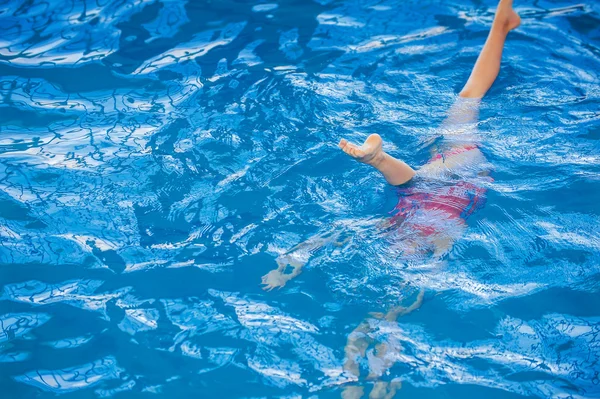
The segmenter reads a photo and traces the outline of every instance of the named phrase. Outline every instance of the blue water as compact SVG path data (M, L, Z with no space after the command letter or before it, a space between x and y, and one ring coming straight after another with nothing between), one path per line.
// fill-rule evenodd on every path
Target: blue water
M467 227L440 262L429 256L407 257L401 249L403 232L377 227L396 205L397 194L376 171L351 160L335 146L342 136L359 142L374 131L384 137L386 151L418 168L440 141L440 124L467 78L492 21L495 1L298 0L263 3L244 1L0 1L0 390L2 398L65 397L336 398L350 387L364 387L365 397L380 383L402 382L397 398L600 398L600 5L595 1L516 0L524 24L509 36L499 78L482 103L478 129L481 150L491 165L493 182L487 184L486 203L467 220ZM277 267L276 258L307 239L340 233L345 242L312 249L304 272L281 289L265 293L259 285L264 274ZM377 380L366 379L367 369L377 365L373 350L362 362L360 378L343 369L347 336L365 320L372 324L369 340L387 345L394 364ZM368 314L412 303L420 289L426 294L420 308L389 323Z

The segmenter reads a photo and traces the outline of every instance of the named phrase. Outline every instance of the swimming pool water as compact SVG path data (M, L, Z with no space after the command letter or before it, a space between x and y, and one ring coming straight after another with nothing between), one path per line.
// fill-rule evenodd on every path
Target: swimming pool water
M378 361L371 351L358 381L343 370L347 336L366 319L377 324L369 339L389 345L395 364L378 380L403 382L397 397L440 398L600 398L600 5L594 1L515 1L523 25L509 35L499 78L482 103L478 129L482 149L493 170L485 206L468 218L468 227L441 264L426 256L407 258L398 245L406 232L378 228L397 203L397 194L374 170L355 163L336 148L341 137L361 142L372 131L384 137L387 151L416 167L426 162L431 148L440 141L440 125L469 74L492 21L495 1L290 0L267 3L244 1L22 1L0 1L0 391L3 398L73 397L334 398L350 385L365 387L365 398L375 384L363 372ZM276 257L314 235L341 233L346 242L310 251L310 260L303 273L280 290L264 292L259 285L262 275L276 267ZM423 306L395 322L377 322L368 314L411 303L421 288L425 291Z

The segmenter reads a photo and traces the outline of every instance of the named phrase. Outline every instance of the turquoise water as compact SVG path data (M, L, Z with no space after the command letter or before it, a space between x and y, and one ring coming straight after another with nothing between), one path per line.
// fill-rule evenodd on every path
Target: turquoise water
M285 1L266 3L239 1L0 1L0 300L0 390L3 398L73 397L335 398L350 387L363 387L366 395L381 382L402 382L397 398L600 398L600 14L598 2L516 1L524 24L509 36L499 77L481 105L477 136L494 178L486 183L486 204L470 216L449 253L438 260L429 253L409 256L403 245L408 228L384 229L380 224L395 208L399 195L375 171L352 161L336 147L341 137L361 142L372 131L383 136L386 151L416 167L424 164L442 139L439 127L468 76L493 18L495 1ZM342 241L303 251L308 263L302 273L280 290L262 291L260 277L277 267L276 259L309 238L336 236ZM366 335L372 343L358 378L343 368L347 338L365 320L372 327ZM369 315L399 305L410 306L421 289L425 297L419 309L388 323ZM385 344L393 364L376 380L365 377L379 363L372 345Z

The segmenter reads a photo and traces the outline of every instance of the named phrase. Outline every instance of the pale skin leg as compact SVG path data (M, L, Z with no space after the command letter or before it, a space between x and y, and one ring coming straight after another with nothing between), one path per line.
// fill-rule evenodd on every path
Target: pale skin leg
M360 375L360 369L356 359L366 357L366 351L373 340L368 334L371 330L368 322L364 321L348 336L346 347L344 348L346 361L343 366L344 371L349 373L358 379ZM364 393L364 389L362 386L348 385L344 387L341 395L342 399L359 399L363 397Z
M372 134L367 139L360 147L343 139L340 141L339 146L344 152L361 162L372 166L381 172L388 183L395 185L399 185L407 182L413 178L416 172L412 168L402 161L394 158L382 150L382 138L377 134Z
M486 94L498 75L505 41L509 32L520 25L520 17L512 8L513 0L501 0L498 6L492 27L485 44L476 62L468 81L460 93L460 97L477 99L481 98ZM415 176L416 171L402 161L394 158L382 150L382 138L376 134L372 134L361 146L348 142L345 138L340 141L339 146L343 151L360 162L368 164L380 171L388 182L393 185L399 185L407 182ZM469 161L461 158L474 156L472 154L460 153L451 157L434 160L421 168L420 172L430 172L436 169L447 170ZM449 118L451 122L457 121L462 123L462 119L470 119L475 116L472 110L467 116L452 112L458 107L453 107Z
M483 49L478 58L467 83L459 95L464 98L480 99L486 94L498 75L504 45L508 32L520 25L520 17L512 8L513 0L501 0L499 4L493 24ZM342 139L339 144L340 148L349 155L361 162L371 165L381 172L389 183L395 185L406 183L417 173L405 163L390 156L383 152L381 138L377 135L370 135L361 147ZM346 348L347 359L344 368L358 377L358 367L356 355L364 355L368 342L365 327L370 325L363 321L357 328L363 335L350 334ZM453 156L435 160L422 167L419 172L435 174L440 171L459 166L465 163L479 160L484 156L478 151L470 151L457 154ZM401 306L393 307L386 313L372 313L371 316L392 321L419 308L422 304L424 292L421 290L415 302L407 308ZM389 383L377 381L370 394L369 398L393 398L401 385L397 380ZM477 116L477 110L472 108L466 110L457 104L450 110L449 123L462 123L473 121ZM452 245L452 241L441 238L436 253L443 253ZM375 355L385 361L387 348L385 344L379 344ZM363 392L352 391L360 394L357 398L362 397ZM385 363L386 367L392 366Z
M505 40L509 32L520 25L520 17L512 8L513 0L501 0L498 7L490 33L467 82L460 94L464 98L479 99L485 95L495 80L498 74ZM388 182L393 185L403 184L411 180L417 172L404 162L391 156L383 151L383 143L381 137L372 133L362 145L353 144L344 139L340 141L339 146L343 151L360 162L370 165L380 171ZM440 176L447 171L465 164L480 162L484 160L480 150L458 153L454 155L438 159L434 159L419 169L419 174L433 176ZM288 261L288 256L284 256L278 263L278 268L263 277L263 288L269 290L282 287L291 279L300 274L304 262ZM466 109L455 104L450 110L449 123L471 121L477 114L476 109ZM441 237L436 253L443 254L448 250L452 243ZM283 273L289 265L292 269L290 274Z
M376 381L369 396L369 399L390 399L394 398L397 392L401 387L401 382L399 381L383 382L385 381Z
M450 125L476 121L478 111L478 100L486 94L498 75L505 41L509 32L520 25L520 17L512 8L513 0L500 0L489 35L466 84L460 93L460 98L471 99L471 103L458 102L451 107L448 118L443 124ZM376 134L371 134L361 146L351 143L344 139L340 141L339 146L343 151L360 162L365 163L374 167L383 174L384 178L392 185L399 185L410 181L417 173L421 176L437 178L442 178L452 171L467 165L475 165L485 163L485 156L477 149L460 152L442 157L436 157L416 171L402 161L394 158L382 150L382 138ZM442 256L448 252L452 245L452 239L440 235L434 238L435 256Z
M460 94L461 97L470 98L482 98L487 92L494 82L499 73L501 60L504 46L506 38L509 32L519 26L521 21L519 16L512 8L513 0L501 0L498 6L492 27L485 44L478 58L470 76L466 84Z
M370 335L372 331L370 324L365 320L349 335L345 349L346 360L343 366L344 370L358 378L360 374L359 364L357 363L357 359L366 356L367 348L374 342ZM377 313L371 313L372 317L389 321L395 321L400 317L408 314L420 308L423 302L424 294L424 290L421 288L414 302L409 307L399 306L392 308L387 314ZM385 382L377 380L368 398L392 398L401 385L400 381ZM381 359L386 369L393 366L386 357L387 351L387 345L384 343L378 343L375 347L375 356ZM342 393L342 398L353 398L360 399L364 393L363 390L356 386L349 386L344 389ZM369 374L366 379L372 380L377 379L379 375Z

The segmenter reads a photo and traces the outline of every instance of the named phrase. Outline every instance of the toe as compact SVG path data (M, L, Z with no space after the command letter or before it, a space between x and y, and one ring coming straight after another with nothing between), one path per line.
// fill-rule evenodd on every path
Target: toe
M344 146L340 148L343 150L343 151L350 155L355 151L357 147L353 144L349 142L346 142Z
M357 146L351 143L347 143L342 150L348 154L352 156L356 156L357 152L359 149Z
M365 152L362 150L358 148L353 148L353 152L352 155L357 158L360 158L365 156Z
M341 147L342 151L346 153L347 154L351 155L352 148L348 143L343 147Z

